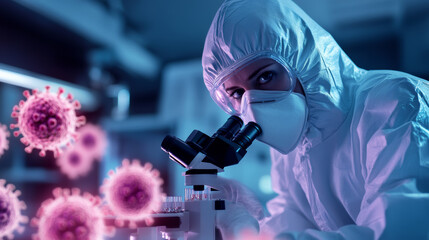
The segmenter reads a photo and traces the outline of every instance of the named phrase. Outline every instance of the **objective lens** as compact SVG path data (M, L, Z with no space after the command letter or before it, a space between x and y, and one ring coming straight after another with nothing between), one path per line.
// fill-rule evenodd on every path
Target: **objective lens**
M262 131L261 127L257 124L253 122L249 122L244 128L244 129L239 132L236 136L233 141L234 142L240 145L242 148L247 149L251 144L262 132Z
M231 139L241 128L243 124L243 122L239 117L235 116L231 116L226 122L216 133L217 134L223 136L228 139Z

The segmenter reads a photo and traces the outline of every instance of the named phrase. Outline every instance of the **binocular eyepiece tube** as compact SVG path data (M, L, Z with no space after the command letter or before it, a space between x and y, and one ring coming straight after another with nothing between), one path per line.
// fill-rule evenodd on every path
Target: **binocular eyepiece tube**
M232 139L237 133L241 128L243 126L243 122L239 117L235 116L231 116L225 123L221 128L220 127L216 133L216 134L224 137L228 139Z
M251 144L262 132L260 126L253 122L250 122L240 131L243 125L242 119L237 116L231 116L226 122L215 134L220 135L240 145L242 148L247 149Z
M234 137L233 142L239 144L242 148L247 149L252 143L262 132L262 130L259 125L253 122L249 122L245 127L243 130L242 130Z
M190 164L192 160L198 153L197 151L192 148L187 144L181 140L176 137L168 135L164 138L164 139L161 144L161 149L165 152L169 154L171 159L175 161L184 167L187 168Z
M238 163L246 152L246 150L259 135L262 134L262 130L259 125L253 122L249 122L242 130L243 122L238 116L231 116L219 130L211 137L197 130L194 130L185 142L173 136L166 136L161 145L162 150L169 154L170 158L187 169L191 164L198 153L202 153L211 159L212 163L221 168Z

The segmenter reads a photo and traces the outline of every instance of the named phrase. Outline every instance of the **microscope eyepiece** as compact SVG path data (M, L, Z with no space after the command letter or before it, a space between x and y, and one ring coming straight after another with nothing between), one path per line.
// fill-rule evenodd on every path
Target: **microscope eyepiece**
M240 145L243 149L247 149L252 143L262 132L262 130L260 126L254 122L249 122L235 137L232 141Z
M224 137L228 139L230 139L236 135L236 134L241 128L243 124L243 121L237 116L231 116L226 122L216 133L216 134Z
M189 136L185 142L176 137L167 135L161 143L161 149L169 154L169 158L178 163L190 171L196 171L191 174L201 173L202 170L206 171L216 171L230 165L238 164L247 152L246 150L252 143L262 132L261 127L253 122L248 123L242 130L240 130L243 125L243 121L237 116L231 116L226 122L214 135L210 137L195 129Z
M167 153L169 154L170 158L178 163L184 167L187 168L188 166L194 158L198 153L197 151L192 148L187 144L181 140L175 137L167 135L164 139L161 144L161 149Z

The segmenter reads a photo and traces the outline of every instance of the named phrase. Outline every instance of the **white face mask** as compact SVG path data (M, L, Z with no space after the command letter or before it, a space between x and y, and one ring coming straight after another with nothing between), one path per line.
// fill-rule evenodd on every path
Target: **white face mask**
M295 148L300 140L305 128L307 118L308 110L304 96L293 92L279 91L255 90L248 90L243 94L241 104L241 116L245 124L251 121L255 122L262 127L262 134L256 139L267 144L283 154L287 154Z

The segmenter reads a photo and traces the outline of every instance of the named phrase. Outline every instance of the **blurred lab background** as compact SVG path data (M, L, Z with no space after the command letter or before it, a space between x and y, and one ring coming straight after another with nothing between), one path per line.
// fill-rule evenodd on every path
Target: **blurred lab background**
M106 133L108 145L102 161L96 162L88 175L71 180L59 171L52 154L42 159L36 150L29 154L24 152L24 145L14 136L9 137L10 147L0 159L0 177L17 186L22 192L21 199L29 206L23 213L32 219L43 200L52 196L51 191L56 187L76 187L96 195L108 171L120 166L122 158L139 159L142 163L149 162L159 170L164 181L163 190L168 195L183 195L183 168L169 159L167 154L159 148L162 140L168 133L184 140L195 128L211 136L228 117L211 99L205 88L202 77L201 57L205 36L215 13L222 0L203 1L195 0L180 1L168 0L1 0L0 8L0 123L8 125L17 121L10 116L13 108L23 97L21 91L51 85L54 91L61 85L83 104L77 114L86 116L87 122L99 125ZM345 51L358 66L367 69L393 69L407 72L429 80L429 0L296 0L297 4L334 36ZM268 148L256 141L239 165L227 168L223 176L236 179L252 189L263 204L274 197L270 184L270 158ZM28 239L37 230L26 223L24 233L17 235L15 239ZM125 239L133 231L123 228L112 239Z

